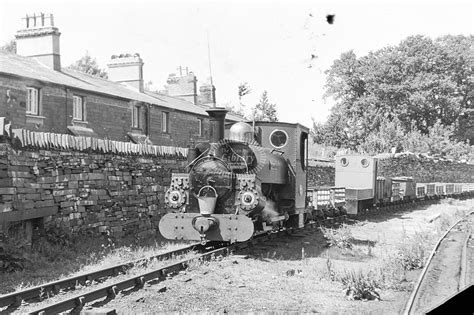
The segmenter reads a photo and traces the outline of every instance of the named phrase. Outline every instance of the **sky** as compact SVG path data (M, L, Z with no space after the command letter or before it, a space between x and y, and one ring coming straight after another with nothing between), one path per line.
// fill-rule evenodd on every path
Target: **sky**
M298 122L311 128L313 120L324 123L335 101L323 98L326 77L325 72L342 53L353 50L358 57L390 45L396 45L408 36L420 34L434 38L445 35L473 35L474 8L473 1L456 0L444 1L415 0L389 1L265 1L261 0L249 1L153 1L149 0L117 1L94 0L48 1L0 0L0 45L9 41L23 25L22 16L40 12L53 14L55 22L61 33L61 62L64 68L88 53L95 58L103 69L112 55L124 53L139 53L144 61L144 80L153 82L155 89L162 89L169 74L177 71L178 66L187 67L197 75L199 85L207 81L211 72L216 91L217 103L221 105L239 105L238 85L246 81L253 92L241 99L247 111L257 103L263 91L267 91L269 100L277 105L278 119L287 122ZM325 17L329 14L335 14L334 24L328 24Z

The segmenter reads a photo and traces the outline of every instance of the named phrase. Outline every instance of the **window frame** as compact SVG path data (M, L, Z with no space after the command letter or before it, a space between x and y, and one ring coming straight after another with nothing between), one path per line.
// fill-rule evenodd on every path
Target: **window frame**
M203 118L198 118L198 134L196 134L200 137L202 137L204 132L203 124L204 120Z
M73 95L73 119L74 121L78 121L85 122L86 120L86 101L84 96L78 95ZM80 109L81 114L80 117L78 116L77 105L76 100L80 100Z
M169 112L167 112L163 111L162 114L161 125L162 123L161 129L163 133L169 133Z
M134 105L132 108L132 128L139 129L140 129L142 125L141 120L141 106L137 105Z
M285 130L281 129L275 129L270 133L269 138L270 145L277 149L281 149L283 148L288 144L289 140L289 136L287 132ZM272 138L272 136L277 132L282 132L285 136L285 141L283 144L278 146L273 143Z
M30 85L27 89L26 114L29 115L36 116L40 116L41 104L41 89L36 87L31 87ZM32 103L31 105L32 100L35 100L35 106L34 110L30 110L32 109ZM31 97L31 93L29 93L33 91L37 93L36 94L34 98Z

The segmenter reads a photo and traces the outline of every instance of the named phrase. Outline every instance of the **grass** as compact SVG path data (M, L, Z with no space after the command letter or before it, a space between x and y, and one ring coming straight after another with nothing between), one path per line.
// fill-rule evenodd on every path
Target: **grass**
M380 299L380 295L379 291L381 287L381 283L375 275L373 271L365 272L361 269L357 271L351 270L346 270L340 278L341 283L344 287L346 294L351 300L369 300Z
M48 282L86 272L90 272L115 265L159 254L163 252L185 246L185 244L178 244L162 243L162 238L154 236L143 238L130 237L118 240L107 235L96 237L88 235L74 236L56 231L48 233L38 238L28 250L12 241L3 242L1 248L12 257L17 257L21 259L23 269L7 273L0 273L0 283L4 284L0 288L0 294L2 294L35 286Z
M342 249L346 248L350 249L354 245L352 244L353 236L350 228L347 224L343 224L337 228L331 228L321 227L321 231L322 231L324 236L328 242L328 247L334 246Z
M428 258L430 241L433 237L433 233L427 232L416 232L413 236L409 237L405 236L400 244L397 249L395 260L405 271L414 270L423 268L426 260Z
M408 237L404 231L399 244L389 250L383 242L369 243L364 244L354 238L352 230L355 226L342 225L338 228L321 228L329 247L333 247L337 250L336 257L351 260L355 257L368 262L363 268L348 264L338 260L337 264L329 255L330 249L326 253L325 266L318 265L313 269L321 278L341 284L347 297L352 300L379 300L381 289L391 289L399 291L405 291L410 289L407 279L407 271L419 269L423 267L428 255L433 235L431 231L416 232Z

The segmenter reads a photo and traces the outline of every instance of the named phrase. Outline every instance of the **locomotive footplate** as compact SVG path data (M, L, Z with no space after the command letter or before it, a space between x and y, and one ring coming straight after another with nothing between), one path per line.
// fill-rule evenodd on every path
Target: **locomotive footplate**
M223 214L214 214L210 216L204 216L199 213L168 213L159 221L159 229L164 238L175 240L190 240L203 241L202 235L199 231L199 227L206 226L207 228L203 234L206 241L218 241L241 242L250 239L254 232L254 222L248 217L243 215ZM206 220L209 222L207 226Z

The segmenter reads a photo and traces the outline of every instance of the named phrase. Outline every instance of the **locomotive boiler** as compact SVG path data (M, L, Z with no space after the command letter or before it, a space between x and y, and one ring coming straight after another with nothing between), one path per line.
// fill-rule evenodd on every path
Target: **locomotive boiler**
M183 240L218 241L238 242L247 240L258 231L265 231L285 225L302 225L306 206L306 170L308 129L302 125L277 122L255 122L252 127L249 123L237 122L226 129L225 122L226 108L212 108L207 110L210 118L210 138L208 143L201 143L189 149L187 173L173 173L170 186L165 195L165 204L173 211L163 216L159 224L160 232L165 238Z

